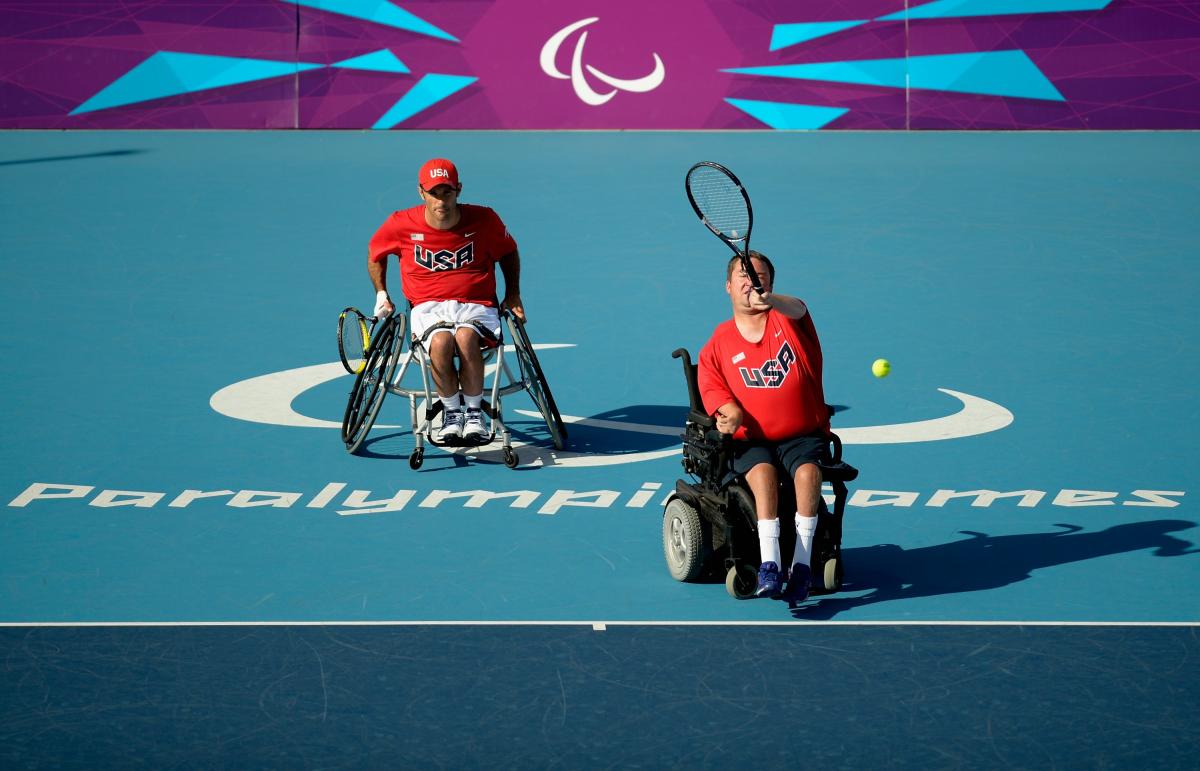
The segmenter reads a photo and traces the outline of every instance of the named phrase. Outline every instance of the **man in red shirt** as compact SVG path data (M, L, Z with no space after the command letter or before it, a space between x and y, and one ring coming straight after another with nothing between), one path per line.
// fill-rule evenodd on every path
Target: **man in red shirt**
M821 347L806 305L802 300L773 292L774 267L767 257L754 251L749 254L764 292L756 291L738 256L728 263L726 289L731 299L733 318L719 325L699 355L698 384L706 411L715 417L718 430L735 439L734 470L744 476L756 503L761 558L756 595L800 601L807 599L810 583L810 563L822 477L819 465L829 460L829 417L823 394ZM797 540L786 591L780 556L778 506L778 473L791 474L795 483Z
M367 271L377 292L375 315L383 318L396 310L386 287L387 256L394 253L399 258L403 293L411 307L411 333L426 343L437 392L445 407L440 438L451 443L474 443L487 434L482 415L484 372L481 337L475 325L480 324L498 339L501 333L494 266L499 265L504 276L505 292L503 303L520 321L526 320L519 288L520 262L516 243L497 214L488 207L458 203L462 188L456 166L449 160L437 157L425 163L419 171L418 190L422 205L392 213L370 240Z

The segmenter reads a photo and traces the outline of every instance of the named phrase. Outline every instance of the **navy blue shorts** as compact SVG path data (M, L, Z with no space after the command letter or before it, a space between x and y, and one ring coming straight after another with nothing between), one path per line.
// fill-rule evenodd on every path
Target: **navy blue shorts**
M743 475L756 465L763 463L771 463L791 477L795 476L796 470L805 463L813 463L821 466L830 464L832 460L829 450L829 437L823 433L804 435L776 442L758 441L740 441L734 442L733 466L736 474Z

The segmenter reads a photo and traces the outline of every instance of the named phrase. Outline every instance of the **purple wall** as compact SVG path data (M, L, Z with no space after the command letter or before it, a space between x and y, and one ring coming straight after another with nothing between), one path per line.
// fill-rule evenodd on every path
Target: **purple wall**
M392 0L145 0L117 2L0 2L0 128L88 128L734 129L785 128L870 129L1200 129L1200 0L931 0L906 9L903 0L717 0L565 2L550 0ZM809 64L784 78L780 70L733 73L726 70ZM545 48L555 33L579 22L555 50ZM846 28L816 35L820 22L840 22Z

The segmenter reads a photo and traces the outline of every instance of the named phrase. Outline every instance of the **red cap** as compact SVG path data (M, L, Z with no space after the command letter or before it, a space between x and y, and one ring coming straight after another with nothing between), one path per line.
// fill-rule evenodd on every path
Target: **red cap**
M427 191L446 183L458 189L460 183L457 169L451 161L443 158L436 158L428 161L421 167L418 180L420 188Z

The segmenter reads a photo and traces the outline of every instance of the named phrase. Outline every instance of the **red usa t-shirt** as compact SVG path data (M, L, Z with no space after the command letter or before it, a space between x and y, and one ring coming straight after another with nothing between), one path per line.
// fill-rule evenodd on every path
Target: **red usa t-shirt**
M705 410L711 415L724 404L735 400L745 412L743 422L734 435L735 439L776 441L829 429L829 418L822 387L822 355L819 340L809 314L800 319L792 319L773 309L767 312L766 332L758 343L746 342L732 319L720 324L701 351L698 363L698 384Z
M497 305L495 265L501 258L515 251L518 247L496 212L485 206L459 204L460 221L450 230L440 230L427 225L424 216L424 207L420 205L391 214L370 240L369 257L375 261L385 260L389 254L396 254L400 260L402 289L407 300L415 306L426 301L454 300L492 306Z

